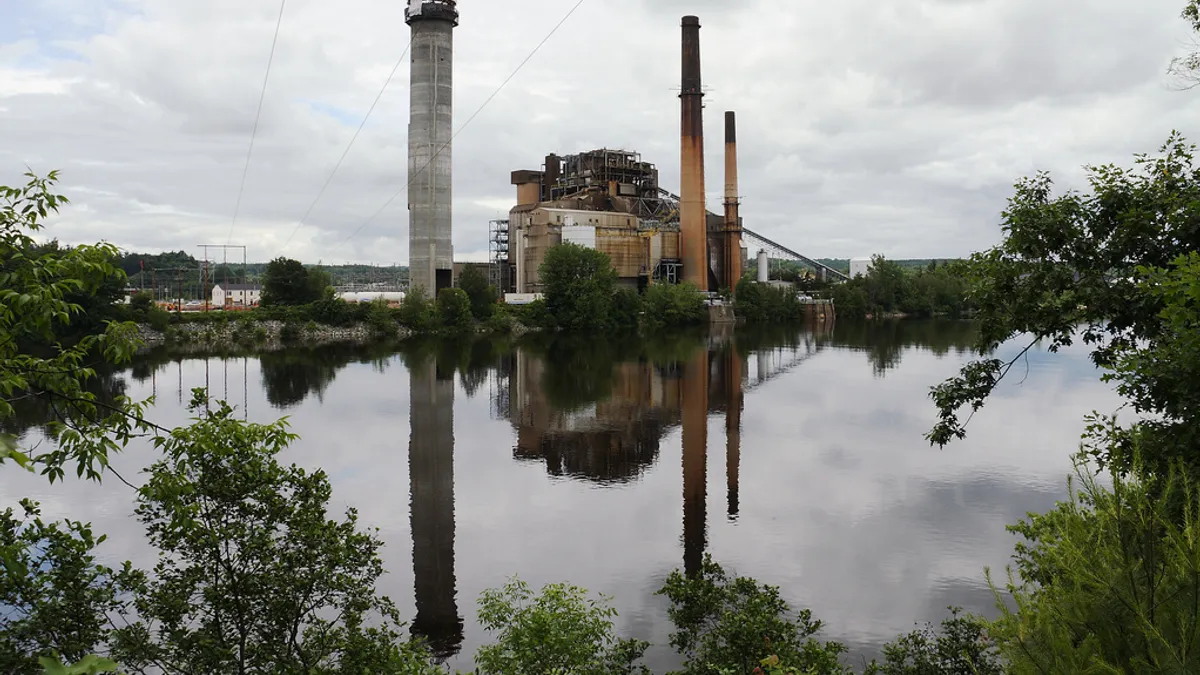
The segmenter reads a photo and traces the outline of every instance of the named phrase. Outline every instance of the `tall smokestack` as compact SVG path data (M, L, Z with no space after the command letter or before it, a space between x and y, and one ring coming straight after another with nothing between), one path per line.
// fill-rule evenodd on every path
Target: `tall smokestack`
M681 156L681 194L680 215L684 279L702 290L708 290L708 255L705 196L704 148L700 49L699 32L701 27L697 16L685 16L682 20Z
M452 240L452 176L451 172L453 33L459 19L455 0L409 0L405 15L411 33L410 111L408 172L409 212L409 271L411 288L423 288L426 293L434 296L443 288L451 286L453 265Z
M728 288L733 289L742 276L741 229L739 218L740 205L738 182L738 166L735 111L726 111L725 116L725 221L726 239L724 249L725 254L724 269Z

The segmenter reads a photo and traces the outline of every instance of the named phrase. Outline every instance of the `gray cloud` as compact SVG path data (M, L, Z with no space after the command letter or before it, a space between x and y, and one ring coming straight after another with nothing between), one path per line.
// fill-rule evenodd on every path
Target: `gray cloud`
M997 215L1016 178L1044 168L1077 185L1084 162L1128 162L1132 153L1151 150L1200 111L1196 96L1169 88L1164 67L1188 37L1177 0L1036 2L1032 0L800 3L623 0L615 3L587 2L455 141L455 247L460 258L481 257L486 249L486 222L505 213L513 196L508 171L539 166L545 154L604 146L633 148L658 165L668 188L678 184L678 20L685 12L701 15L709 134L709 194L717 200L721 183L720 111L738 109L747 226L812 255L958 256L995 243ZM14 183L26 163L40 172L63 169L63 189L75 202L48 232L70 242L103 238L133 249L178 249L227 240L278 6L276 0L30 0L13 10L0 40L0 183ZM401 2L290 0L285 15L234 239L262 260L277 254L315 196L407 42ZM403 63L341 170L286 252L306 260L406 261L407 217L404 194L363 226L406 182L407 65ZM456 46L456 128L464 124L568 9L557 0L464 1Z

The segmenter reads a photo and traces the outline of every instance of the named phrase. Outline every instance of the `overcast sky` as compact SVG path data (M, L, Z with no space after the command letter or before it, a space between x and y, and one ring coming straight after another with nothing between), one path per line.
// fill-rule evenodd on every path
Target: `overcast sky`
M488 220L505 216L515 197L510 171L539 168L547 152L570 153L606 146L635 150L660 167L664 187L677 192L679 156L679 17L691 13L701 17L710 207L719 204L722 183L722 110L738 110L745 225L809 256L849 257L880 252L891 257L961 256L999 241L998 217L1016 177L1050 169L1065 184L1078 184L1083 163L1130 162L1132 153L1155 150L1173 128L1195 138L1200 92L1178 91L1165 74L1166 65L1192 41L1176 0L587 0L565 25L459 135L454 144L454 239L456 259L486 259ZM196 244L246 244L254 261L285 254L305 261L406 263L408 219L404 194L348 241L406 183L407 63L402 65L335 179L289 245L285 247L408 42L401 0L288 0L237 223L233 215L279 7L279 0L0 0L0 184L16 184L26 164L38 173L61 169L61 190L74 201L47 233L73 243L107 240L129 250L197 250ZM459 0L462 20L455 37L455 126L458 130L565 14L575 0Z

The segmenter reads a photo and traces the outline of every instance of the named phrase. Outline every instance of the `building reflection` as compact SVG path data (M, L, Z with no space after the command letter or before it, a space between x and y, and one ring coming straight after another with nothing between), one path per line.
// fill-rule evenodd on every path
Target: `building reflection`
M463 640L463 621L457 609L454 555L454 437L453 433L454 371L440 369L432 358L410 365L410 511L412 535L416 615L411 627L413 634L426 640L435 656L443 659L458 653Z
M730 520L738 515L741 423L746 381L763 382L802 359L751 358L762 372L753 378L731 334L710 336L680 362L655 363L643 358L593 367L568 366L530 350L517 350L503 395L494 399L502 404L498 412L510 421L518 436L513 456L521 461L544 463L548 474L603 484L635 481L657 461L661 439L675 427L681 427L682 445L683 543L685 569L690 573L699 570L707 544L707 484L708 416L725 416L727 507ZM597 392L599 401L553 395L565 378L556 369L568 370L575 379L573 392ZM816 339L786 353L809 356L819 348ZM603 382L582 382L586 376Z

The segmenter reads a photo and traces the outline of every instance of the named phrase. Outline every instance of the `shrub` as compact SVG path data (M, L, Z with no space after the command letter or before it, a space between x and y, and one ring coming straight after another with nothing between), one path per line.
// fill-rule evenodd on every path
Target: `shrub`
M689 284L678 285L663 283L651 285L647 290L644 299L645 310L644 321L646 326L652 330L702 324L707 320L707 307L703 298L695 287Z
M489 285L487 280L477 266L467 265L459 277L459 286L467 295L470 301L471 312L476 320L485 321L494 313L497 299L495 288Z
M468 330L472 324L471 300L462 289L454 288L446 288L439 293L437 303L438 322L443 329L455 332L460 332Z
M575 332L605 331L611 329L613 324L612 309L617 277L608 256L599 251L570 243L565 243L549 248L540 269L540 275L545 286L545 302L550 316L558 328Z
M1110 467L1112 488L1103 487L1085 463L1076 471L1080 487L1055 509L1008 527L1028 541L1017 546L1016 572L1010 569L1004 594L993 586L1002 616L988 627L1012 673L1063 672L1200 672L1200 602L1200 490L1193 475L1175 469L1165 476L1149 477L1138 463L1129 477ZM1011 596L1017 610L1010 609L1003 596Z
M873 663L865 670L865 675L1001 675L1005 672L994 644L987 639L988 622L973 616L961 615L961 609L950 607L951 616L941 622L940 634L930 623L884 646L884 664Z
M386 301L378 299L368 304L365 323L378 336L395 336L397 324Z
M293 342L299 340L302 335L302 330L300 325L293 321L288 321L283 323L280 330L280 339L285 342Z
M813 619L809 610L801 610L791 617L792 610L782 598L778 588L760 584L749 578L732 578L707 554L698 573L691 579L676 569L659 592L672 602L668 614L677 631L671 635L671 645L685 657L685 673L690 675L713 674L720 672L751 673L765 657L773 655L791 667L821 675L845 673L838 659L847 650L838 642L819 643L814 637L822 627L821 622Z
M616 290L612 298L611 327L614 331L629 333L637 330L643 311L643 303L642 298L633 288L621 287Z
M434 325L436 317L433 307L421 288L413 288L407 293L398 311L399 323L415 332L422 332L430 330Z
M738 316L749 323L780 323L801 320L804 316L804 309L796 296L795 290L790 287L778 287L759 283L747 277L739 282L735 294L735 310Z
M584 589L564 584L546 585L536 597L526 582L515 579L502 588L485 591L479 601L479 621L486 630L499 633L497 643L479 649L476 658L480 671L487 675L548 675L569 673L573 675L614 675L622 673L649 673L645 667L635 665L649 646L646 642L615 637L612 619L616 614L604 598L597 600L589 599Z

